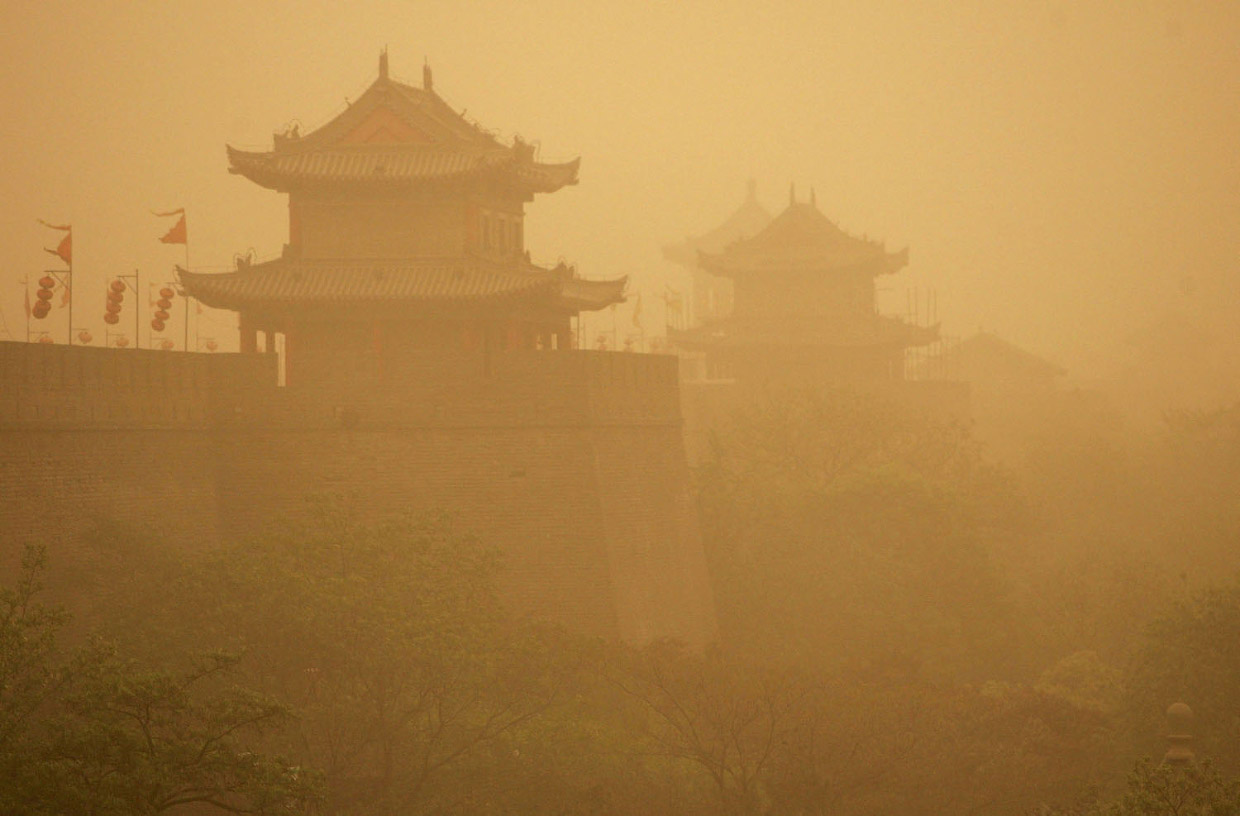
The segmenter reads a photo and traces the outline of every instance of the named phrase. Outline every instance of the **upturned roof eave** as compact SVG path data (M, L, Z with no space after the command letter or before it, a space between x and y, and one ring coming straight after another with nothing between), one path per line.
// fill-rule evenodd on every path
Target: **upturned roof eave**
M859 340L843 340L831 337L826 329L818 336L806 336L804 332L791 332L787 337L771 332L755 332L752 327L738 324L731 318L689 329L681 330L668 328L669 341L693 350L760 348L847 348L882 347L906 348L924 346L939 339L939 324L926 327L916 326L888 316L876 315L874 319L876 328L875 336ZM827 328L831 325L829 320L823 319L822 325Z
M895 253L882 252L867 258L854 258L842 259L829 253L807 255L770 253L747 255L726 250L719 253L708 253L698 249L697 260L698 267L715 276L733 278L739 276L768 273L788 269L803 269L820 270L826 273L871 267L871 273L875 276L895 274L908 265L909 249L905 249Z
M567 279L562 282L559 298L564 307L577 311L598 311L625 301L628 276L623 276L619 278L607 280L590 280L578 278Z
M538 300L561 312L597 311L623 301L627 277L597 281L567 276L563 270L530 266L512 270L481 259L469 257L427 267L419 292L416 265L400 260L373 263L289 262L282 259L226 273L196 273L177 266L178 280L187 292L207 306L234 311L260 309L360 304L423 305L444 304L479 305ZM452 284L443 275L464 276L472 282L489 279L491 291L452 291ZM315 274L328 277L318 279L319 292L302 279ZM453 271L444 271L454 264L459 264Z
M326 172L291 172L277 166L282 157L274 152L247 151L226 145L230 173L242 176L263 187L281 192L307 186L434 187L491 178L497 178L528 194L547 194L577 184L579 179L580 157L561 163L522 163L519 158L505 156L498 150L489 154L473 151L457 151L433 149L428 152L465 157L469 162L462 170L448 172L345 174ZM383 155L384 150L362 147L346 151L362 155ZM344 154L344 150L323 151Z

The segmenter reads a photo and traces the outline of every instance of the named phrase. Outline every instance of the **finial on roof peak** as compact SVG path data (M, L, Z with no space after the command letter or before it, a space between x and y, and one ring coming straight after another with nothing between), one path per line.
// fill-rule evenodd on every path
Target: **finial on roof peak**
M810 198L810 204L817 210L816 195L815 188L811 185Z
M385 45L379 55L379 65L378 72L379 78L385 80L389 78L389 72L387 46Z
M1181 701L1170 706L1167 711L1168 730L1167 739L1168 747L1163 760L1164 764L1183 765L1191 763L1194 759L1194 753L1191 746L1193 741L1192 728L1194 716L1191 708Z
M747 182L747 199L752 201L756 199L756 179L751 177Z
M795 182L790 183L790 189L789 204L792 205L796 203Z
M433 80L432 71L428 59L424 56L423 77L423 87L425 91L433 91Z

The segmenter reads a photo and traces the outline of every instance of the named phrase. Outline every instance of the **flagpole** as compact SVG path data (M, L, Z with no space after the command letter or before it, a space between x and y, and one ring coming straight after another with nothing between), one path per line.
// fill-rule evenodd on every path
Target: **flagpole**
M68 307L69 311L68 316L68 345L73 346L73 290L75 285L73 271L73 263L71 259L68 264L68 280L69 300Z
M190 312L189 307L189 297L188 292L184 292L184 287L182 287L183 291L184 309L184 351L189 352L190 350L188 343ZM187 229L186 228L185 255L185 270L189 272L189 253ZM182 218L186 217L183 212Z

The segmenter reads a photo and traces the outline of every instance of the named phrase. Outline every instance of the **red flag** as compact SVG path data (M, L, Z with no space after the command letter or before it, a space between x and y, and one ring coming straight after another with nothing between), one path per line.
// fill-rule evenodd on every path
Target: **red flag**
M37 219L43 225L53 229L64 231L66 234L59 244L56 249L45 249L46 252L58 256L67 264L72 265L72 238L71 225L59 225L53 224Z
M63 291L59 308L63 308L71 303L71 290L70 285L66 283L63 287Z
M175 225L159 240L167 244L187 244L187 229L185 216L183 214Z
M67 264L72 264L72 232L66 234L59 244L56 249L44 249L48 253L59 257Z
M177 222L164 236L160 238L161 242L169 244L187 244L187 228L184 207L179 209L163 212L154 212L153 214L159 217L168 217L176 215L180 216Z

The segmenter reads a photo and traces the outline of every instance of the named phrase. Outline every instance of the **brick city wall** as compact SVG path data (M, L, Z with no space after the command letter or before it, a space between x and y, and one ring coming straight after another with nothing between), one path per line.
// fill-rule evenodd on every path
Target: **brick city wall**
M286 388L275 388L275 355L196 355L0 343L0 525L6 550L37 540L70 558L83 530L100 519L158 525L170 541L196 547L253 534L275 518L300 513L308 497L332 492L349 497L366 513L448 510L463 527L504 552L504 581L514 608L563 621L579 630L637 640L666 635L701 643L713 633L713 613L684 457L674 359L591 352L517 352L501 354L408 355L382 366L354 365L353 375L338 379L304 367Z

